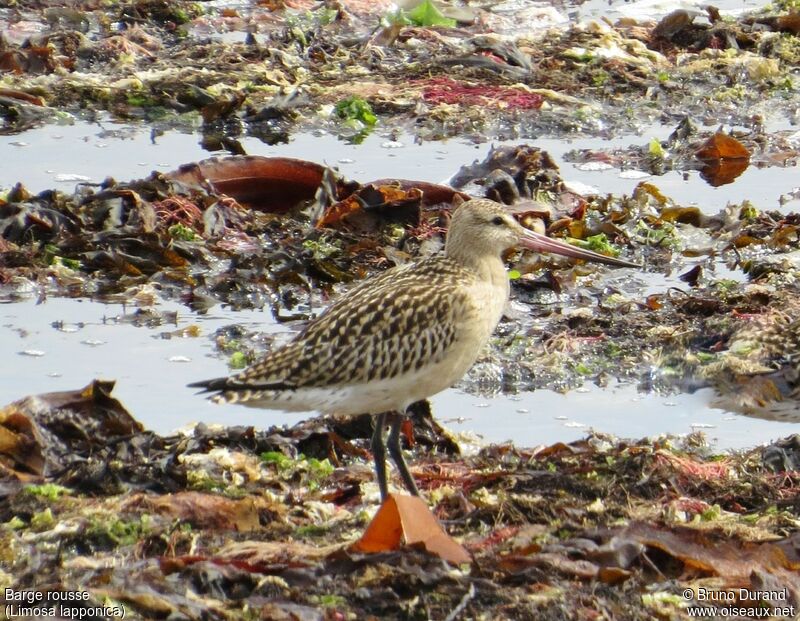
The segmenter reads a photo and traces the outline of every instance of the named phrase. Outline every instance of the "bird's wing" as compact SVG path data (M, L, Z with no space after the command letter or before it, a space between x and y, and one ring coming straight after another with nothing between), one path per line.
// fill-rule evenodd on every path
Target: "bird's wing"
M224 386L204 386L210 390L263 389L289 390L304 387L318 387L364 382L398 376L443 358L460 336L459 325L474 312L473 305L466 291L457 285L458 279L442 278L442 270L462 270L459 266L439 259L428 264L424 262L415 265L413 269L402 268L388 271L356 287L309 324L294 340L237 375L227 379Z

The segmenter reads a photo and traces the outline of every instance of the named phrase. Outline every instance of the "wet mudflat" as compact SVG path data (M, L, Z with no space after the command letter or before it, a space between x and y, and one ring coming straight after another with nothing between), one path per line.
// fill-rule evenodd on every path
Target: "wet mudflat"
M797 607L796 440L758 447L792 431L797 417L797 74L797 19L790 5L685 8L668 14L655 7L533 7L526 3L467 6L269 3L134 4L2 8L0 117L3 121L0 286L4 367L2 429L2 585L18 592L84 593L95 617L184 618L681 618L704 591L733 596L737 606ZM503 201L522 222L592 249L642 263L642 270L614 270L523 255L508 256L513 300L491 346L460 385L431 401L453 438L421 412L407 435L414 471L431 508L474 559L456 567L428 547L365 554L352 547L378 507L368 454L369 419L342 422L211 407L185 387L186 382L239 369L284 340L358 279L441 248L448 214L463 193Z

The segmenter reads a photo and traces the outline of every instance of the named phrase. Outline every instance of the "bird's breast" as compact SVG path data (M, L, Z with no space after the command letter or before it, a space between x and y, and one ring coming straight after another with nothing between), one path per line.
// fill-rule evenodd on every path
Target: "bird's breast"
M484 334L484 340L488 339L500 321L508 301L510 292L509 279L503 263L498 259L484 264L484 268L473 284L469 287L468 294L474 308L476 328Z

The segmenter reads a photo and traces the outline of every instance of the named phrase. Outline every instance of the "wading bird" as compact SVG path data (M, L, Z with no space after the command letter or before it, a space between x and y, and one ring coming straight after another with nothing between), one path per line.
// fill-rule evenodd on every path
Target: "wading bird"
M525 229L497 203L486 199L471 199L455 209L448 230L444 253L392 268L357 285L315 319L289 343L272 352L240 374L189 384L214 393L211 400L264 408L297 411L317 410L323 413L353 416L367 412L375 416L371 447L382 501L388 496L385 456L387 448L410 494L420 495L404 460L399 440L403 415L411 404L429 397L453 385L471 367L497 325L509 297L509 280L502 257L504 251L515 246L618 266L639 267L635 264L576 247ZM383 431L390 420L388 443L384 444Z

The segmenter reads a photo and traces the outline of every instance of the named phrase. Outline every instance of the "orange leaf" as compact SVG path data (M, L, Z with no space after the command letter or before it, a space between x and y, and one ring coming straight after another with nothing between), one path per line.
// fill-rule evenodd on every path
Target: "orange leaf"
M695 154L699 159L749 159L750 154L746 147L736 139L724 133L717 132L706 141L701 146Z
M632 572L618 567L601 567L598 572L598 579L605 584L614 585L622 582L628 579L632 574Z
M659 297L656 293L646 298L646 305L649 310L659 310L663 305L659 299Z
M700 209L696 207L684 207L670 206L662 209L660 215L661 219L670 222L676 222L685 224L689 224L696 227L701 227L705 221L704 215Z
M423 196L422 191L417 188L404 189L398 186L387 185L379 186L367 184L343 200L328 207L316 224L317 228L337 226L341 224L356 225L357 229L368 231L375 230L386 222L419 223L419 211Z
M733 245L737 248L742 248L750 245L757 244L763 244L765 240L749 235L743 234L738 236L732 241Z
M776 246L789 244L793 239L798 237L798 231L800 231L800 227L794 225L784 224L774 231L770 237L770 244Z
M43 439L35 423L28 414L22 411L14 404L0 410L0 472L5 477L11 475L22 481L34 480L45 473L45 461L42 448Z
M446 533L436 518L431 512L423 500L418 497L401 495L390 495L381 506L359 541L354 544L353 549L360 552L380 552L400 549L401 545L421 545L426 550L453 564L469 563L471 558L467 551Z

